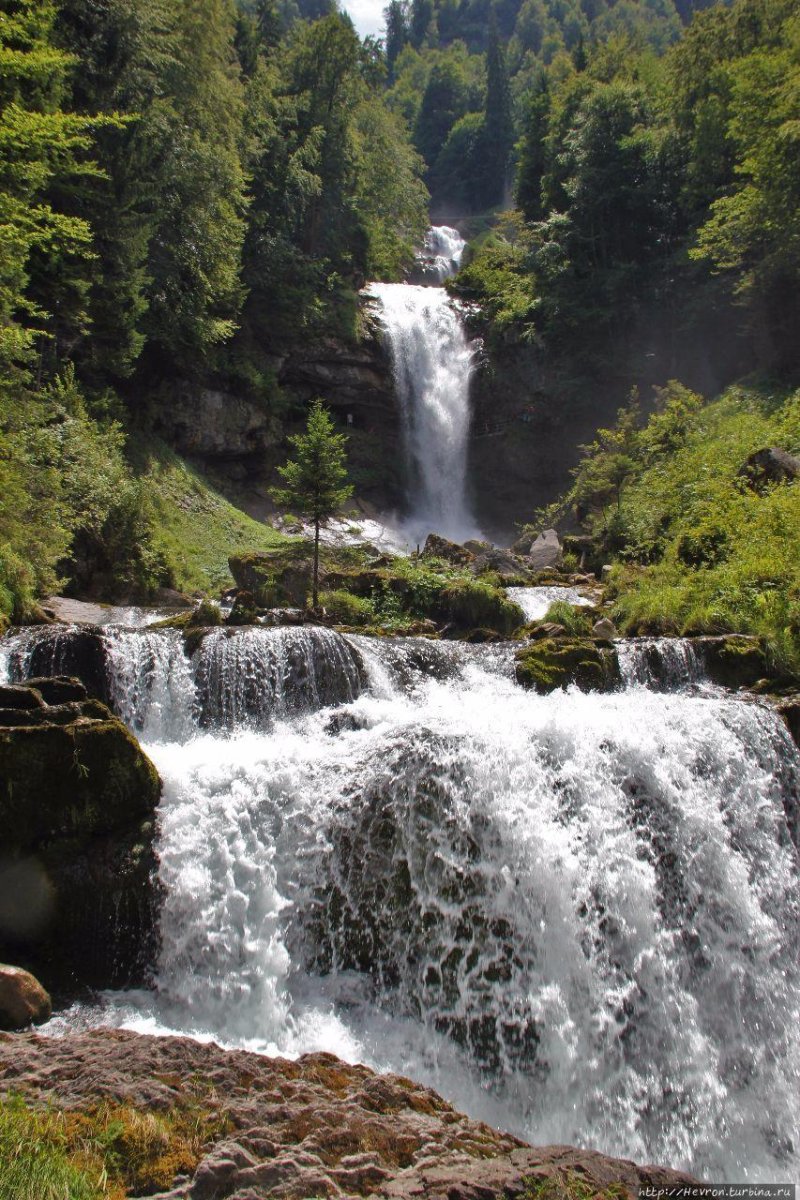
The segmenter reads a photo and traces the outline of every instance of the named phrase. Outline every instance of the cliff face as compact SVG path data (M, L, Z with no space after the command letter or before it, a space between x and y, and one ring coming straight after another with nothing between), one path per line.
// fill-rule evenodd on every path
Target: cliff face
M87 1118L134 1130L138 1113L161 1131L135 1159L129 1148L109 1164L112 1172L122 1170L127 1195L154 1194L161 1200L300 1200L305 1197L426 1197L430 1200L482 1200L493 1195L534 1200L540 1196L621 1198L644 1186L674 1186L691 1181L688 1176L567 1147L535 1148L459 1114L434 1092L397 1075L377 1075L366 1067L348 1065L328 1054L307 1054L295 1062L235 1052L181 1038L153 1038L129 1032L105 1030L55 1039L23 1034L0 1037L0 1094L19 1093L34 1110L49 1105L66 1113L62 1129L80 1128L85 1140ZM187 1114L204 1136L189 1142L181 1133ZM107 1132L104 1144L116 1150Z

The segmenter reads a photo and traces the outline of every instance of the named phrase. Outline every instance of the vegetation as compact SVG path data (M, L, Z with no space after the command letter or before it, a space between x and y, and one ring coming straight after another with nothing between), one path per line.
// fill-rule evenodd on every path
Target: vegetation
M161 1112L144 1112L132 1106L106 1102L81 1112L31 1106L19 1095L0 1102L0 1200L122 1200L129 1194L147 1194L171 1187L177 1174L194 1172L204 1147L225 1135L230 1126L225 1114L189 1095L183 1105Z
M656 411L645 421L635 399L621 411L615 428L601 431L586 451L568 500L606 557L618 561L611 582L617 598L613 617L625 632L699 633L741 632L758 635L767 641L774 671L800 675L800 481L763 479L745 469L750 455L771 446L796 454L800 451L800 392L766 386L735 387L709 403L675 382L658 392Z
M320 524L335 514L352 494L353 488L347 481L347 469L345 463L345 435L336 433L329 414L319 400L313 404L308 417L306 432L289 439L296 456L278 470L286 486L272 490L277 503L293 508L313 522L314 530L312 584L312 606L317 609L319 601Z
M585 612L579 607L564 601L554 601L548 608L543 619L544 622L562 625L567 634L576 637L587 636L591 635L591 622Z

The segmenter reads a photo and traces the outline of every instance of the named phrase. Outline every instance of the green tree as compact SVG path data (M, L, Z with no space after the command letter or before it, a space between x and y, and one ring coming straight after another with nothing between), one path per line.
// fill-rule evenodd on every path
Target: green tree
M551 100L546 72L540 71L536 78L529 98L522 138L518 144L518 167L515 190L516 205L529 222L541 221L545 216L542 192L543 179L547 168L547 153L546 140L548 131Z
M395 67L398 59L409 38L408 13L408 7L404 0L391 0L384 12L384 17L386 24L385 47L389 82L393 84L395 77Z
M487 55L487 86L485 112L485 146L483 168L484 192L486 203L493 204L502 202L508 178L509 161L513 137L510 90L504 52L498 29L496 11L493 5L490 16Z
M277 503L289 507L312 520L314 524L314 542L312 588L312 604L315 609L318 605L319 593L319 538L321 522L331 517L352 494L352 485L348 484L345 460L346 436L335 432L333 423L321 400L316 400L309 411L306 432L288 439L296 455L278 470L286 486L273 489L272 494Z

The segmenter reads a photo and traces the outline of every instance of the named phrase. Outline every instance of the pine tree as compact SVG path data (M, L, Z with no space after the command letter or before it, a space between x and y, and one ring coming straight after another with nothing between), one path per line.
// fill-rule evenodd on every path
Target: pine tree
M419 49L425 41L430 26L435 14L433 0L412 0L410 20L410 41L415 48Z
M332 419L319 398L313 404L308 417L306 432L288 439L296 455L278 470L286 487L272 489L272 495L276 502L300 513L314 522L314 546L312 588L312 604L315 609L318 605L319 583L319 538L321 522L331 517L352 494L353 488L346 480L345 450L346 436L335 432Z
M497 203L502 200L507 178L513 134L510 87L503 49L498 30L495 6L491 9L487 54L487 90L485 112L485 131L486 145L485 166L486 198L489 203Z
M532 222L540 221L545 216L542 193L542 181L547 167L546 138L548 129L551 103L548 81L545 72L541 71L531 92L523 135L518 145L518 171L515 192L515 202L527 221Z
M391 0L384 12L384 17L386 24L385 47L389 81L394 83L394 76L395 65L399 56L409 39L409 33L407 11L407 5L401 0Z

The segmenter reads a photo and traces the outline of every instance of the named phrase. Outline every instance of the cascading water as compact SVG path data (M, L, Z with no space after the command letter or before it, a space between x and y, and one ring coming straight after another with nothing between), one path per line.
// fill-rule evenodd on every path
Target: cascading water
M392 356L395 381L401 412L409 478L409 515L406 530L412 542L421 541L432 531L460 541L479 534L466 497L466 468L470 419L469 388L474 356L457 309L443 287L373 283L366 293L378 302L380 318ZM455 230L437 226L429 232L427 245L433 273L439 284L456 270L465 244Z
M215 631L190 659L172 632L100 630L110 698L139 731L164 780L158 857L166 895L162 951L153 992L108 995L95 1008L76 1008L56 1019L51 1030L84 1022L125 1024L148 1031L172 1029L273 1053L324 1049L428 1081L466 1110L539 1142L573 1142L691 1170L713 1180L770 1181L797 1177L800 1118L800 889L796 837L800 759L781 722L761 703L745 703L711 688L699 693L651 691L631 675L629 688L612 695L530 694L514 684L512 648L342 637L324 630ZM53 635L45 629L0 641L11 672L19 678Z

